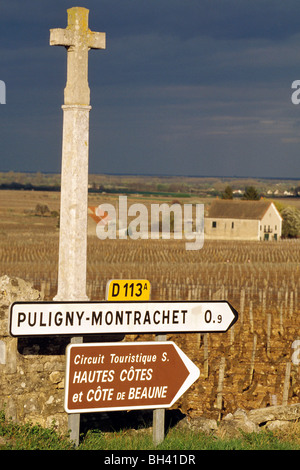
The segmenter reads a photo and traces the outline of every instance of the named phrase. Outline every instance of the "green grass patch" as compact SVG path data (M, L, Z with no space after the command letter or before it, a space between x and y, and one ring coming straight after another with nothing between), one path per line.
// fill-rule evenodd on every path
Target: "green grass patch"
M145 429L137 431L129 430L108 433L104 433L98 430L90 430L85 434L81 435L80 444L77 450L131 451L142 450L174 450L178 451L199 450L300 450L299 433L299 426L291 433L282 435L278 432L273 432L264 430L259 433L242 433L240 437L232 439L218 438L212 434L208 435L200 432L184 431L174 428L169 430L163 442L155 448L150 430ZM0 450L76 450L69 439L69 435L57 432L54 422L50 429L30 423L18 424L9 419L6 419L4 411L0 411Z
M300 450L300 446L291 436L290 440L285 439L281 439L279 435L269 431L262 431L259 433L244 433L238 438L229 439L223 438L218 438L213 435L209 435L199 432L185 432L175 429L171 429L167 434L164 441L156 447L153 444L152 435L144 433L142 434L123 431L113 433L109 436L98 431L88 431L82 440L79 449L86 450L179 450L177 451L186 450Z
M51 428L44 428L39 425L35 425L31 423L21 424L15 423L10 419L6 420L4 411L0 411L0 450L70 450L74 448L69 439L69 435L62 435L56 431L54 422Z

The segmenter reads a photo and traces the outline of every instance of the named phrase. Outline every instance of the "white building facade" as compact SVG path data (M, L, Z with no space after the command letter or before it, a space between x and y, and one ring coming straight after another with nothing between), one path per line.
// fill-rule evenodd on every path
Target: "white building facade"
M205 238L209 239L254 240L279 240L282 232L282 218L279 212L276 208L273 202L262 200L258 201L238 200L216 200L211 206L209 210L208 215L205 219Z

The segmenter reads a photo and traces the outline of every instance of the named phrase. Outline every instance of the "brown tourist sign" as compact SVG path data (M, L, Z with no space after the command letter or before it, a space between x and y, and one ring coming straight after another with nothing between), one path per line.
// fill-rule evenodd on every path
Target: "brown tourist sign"
M70 413L78 413L140 409L168 408L196 381L200 374L198 367L182 352L174 342L99 343L69 344L67 348L66 361L65 412Z

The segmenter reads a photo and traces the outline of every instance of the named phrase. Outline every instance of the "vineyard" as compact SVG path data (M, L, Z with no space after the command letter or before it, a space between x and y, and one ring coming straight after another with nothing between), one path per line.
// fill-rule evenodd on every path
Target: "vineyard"
M284 403L296 403L300 401L300 367L292 362L294 340L300 339L298 316L300 312L299 300L300 294L300 240L291 240L272 242L249 242L205 241L203 249L198 251L185 251L185 240L109 240L101 241L90 231L88 242L87 292L90 300L104 300L107 280L115 278L149 279L151 286L151 299L159 300L228 300L239 313L239 321L226 333L168 335L168 339L174 340L200 369L200 378L175 406L191 416L205 416L218 418L239 408L250 409ZM50 217L35 217L24 212L37 196L31 194L17 206L13 198L1 206L2 216L0 232L0 275L16 276L32 282L34 287L42 291L46 300L52 299L57 289L58 238L57 219ZM126 340L145 340L151 337L128 335ZM49 203L50 196L39 194L39 200L44 199ZM58 210L57 200L53 199L51 209Z

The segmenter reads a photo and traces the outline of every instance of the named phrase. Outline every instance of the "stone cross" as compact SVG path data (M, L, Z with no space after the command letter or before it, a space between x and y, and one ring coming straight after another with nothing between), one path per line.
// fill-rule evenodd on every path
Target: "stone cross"
M58 278L58 290L54 300L88 300L86 293L87 226L88 190L88 165L89 131L90 91L88 83L88 50L93 49L105 49L105 33L92 32L88 27L88 9L79 7L67 9L68 15L68 25L66 29L50 29L50 45L63 46L67 47L67 83L64 91L63 120L62 162L61 177L60 228Z

